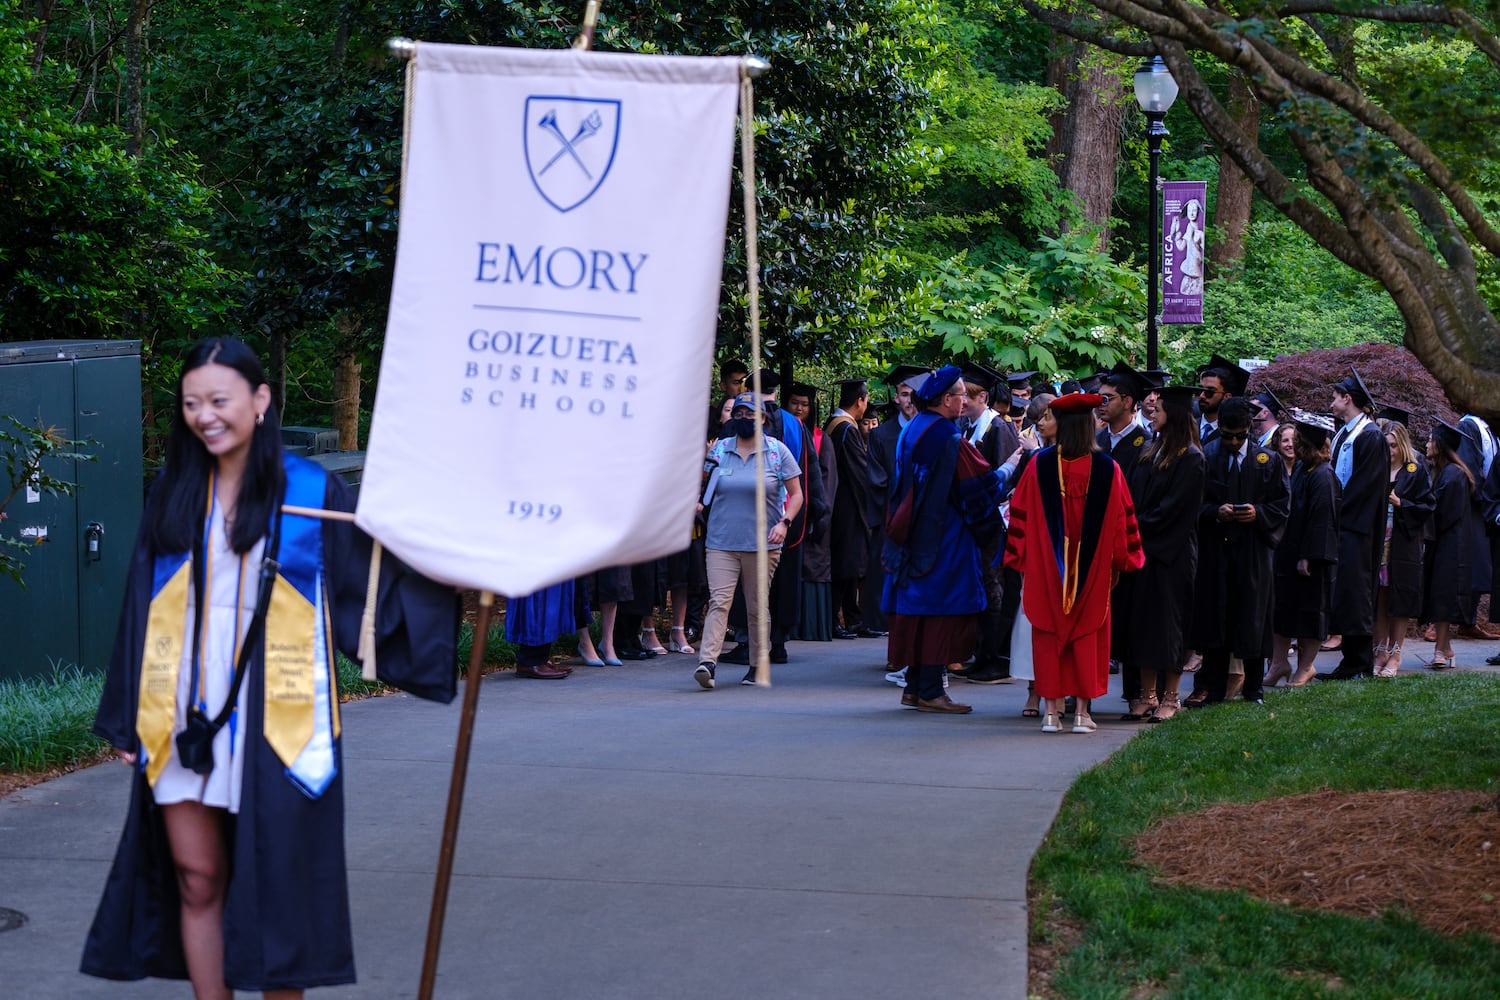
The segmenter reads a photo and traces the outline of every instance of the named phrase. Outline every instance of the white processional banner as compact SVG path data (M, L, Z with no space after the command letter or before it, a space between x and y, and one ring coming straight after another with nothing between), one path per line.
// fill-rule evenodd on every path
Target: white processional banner
M393 292L373 419L356 523L420 572L445 583L517 596L595 569L665 556L689 544L703 456L703 431L723 260L741 60L419 44L416 48Z

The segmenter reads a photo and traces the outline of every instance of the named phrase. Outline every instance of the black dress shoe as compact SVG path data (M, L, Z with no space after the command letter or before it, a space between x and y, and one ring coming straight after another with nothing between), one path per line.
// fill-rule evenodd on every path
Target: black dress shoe
M1337 669L1329 672L1315 674L1315 679L1319 681L1339 681L1359 678L1362 675L1358 672L1345 671Z
M854 634L859 638L883 638L888 635L885 631L878 630L865 627L860 627Z
M1486 664L1500 666L1500 654L1496 654L1488 657L1485 659Z
M992 685L1010 683L1012 679L1010 674L991 669L981 671L955 672L955 676L959 676L970 683Z
M858 637L856 633L845 629L841 627L835 626L832 633L835 639L853 640Z
M619 659L630 661L639 661L653 658L655 654L646 650L627 650L618 650L617 655Z
M788 663L788 654L784 644L773 644L769 653L769 661L774 664L784 664Z
M749 661L748 644L743 643L735 646L726 653L720 656L718 662L742 665L748 665Z

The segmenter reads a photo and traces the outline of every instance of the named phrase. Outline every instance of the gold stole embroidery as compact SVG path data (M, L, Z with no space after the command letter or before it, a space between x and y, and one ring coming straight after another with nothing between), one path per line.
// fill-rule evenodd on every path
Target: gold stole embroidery
M184 652L188 596L191 578L191 560L185 560L150 603L142 661L136 725L137 734L146 755L146 775L149 783L154 785L169 759L174 728L179 669Z
M282 762L290 768L313 736L315 717L315 645L318 632L316 606L279 575L273 587L265 625L264 708L264 736Z

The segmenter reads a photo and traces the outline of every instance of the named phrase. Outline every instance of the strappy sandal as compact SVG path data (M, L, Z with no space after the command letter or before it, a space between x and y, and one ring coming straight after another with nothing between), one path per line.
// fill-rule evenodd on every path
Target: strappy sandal
M672 652L691 654L697 651L689 644L684 627L672 626L670 630L668 649ZM680 634L681 642L677 641Z
M1150 718L1158 706L1158 701L1154 692L1148 695L1143 694L1130 701L1127 712L1121 715L1121 721L1144 721Z
M1149 721L1153 723L1159 723L1167 721L1174 717L1182 708L1181 702L1177 693L1168 693L1162 700L1160 704L1150 716Z
M648 652L657 655L664 655L669 651L660 644L654 627L641 630L639 637L640 645Z

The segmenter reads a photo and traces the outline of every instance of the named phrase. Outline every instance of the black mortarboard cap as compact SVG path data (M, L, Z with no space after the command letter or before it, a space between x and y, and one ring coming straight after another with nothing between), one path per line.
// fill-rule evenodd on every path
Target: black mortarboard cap
M1271 389L1266 388L1257 392L1251 397L1263 406L1275 417L1280 413L1287 413L1287 408Z
M914 388L919 387L921 383L932 370L922 366L906 364L897 364L882 380L883 384L894 387L909 383Z
M1315 447L1321 446L1333 432L1333 421L1330 416L1296 408L1290 408L1287 412L1291 417L1299 434Z
M1244 396L1250 377L1250 373L1232 361L1215 352L1205 367L1199 370L1198 375L1200 379L1206 374L1214 371L1223 372L1223 387L1233 396Z
M814 399L820 390L815 386L807 383L799 382L793 382L787 392L786 396L796 395L808 397L810 401Z
M1466 435L1458 426L1441 419L1433 424L1431 433L1433 438L1442 447L1452 450L1457 451Z
M1372 405L1373 401L1373 396L1356 369L1351 364L1350 369L1351 374L1333 386L1340 391L1352 397L1356 405L1362 408Z
M962 376L967 384L971 384L982 388L993 397L996 387L1006 381L1004 376L994 369L978 361L968 360L962 366Z
M1101 385L1100 378L1105 373L1097 372L1078 380L1082 391L1085 393L1097 394Z
M1171 373L1163 369L1144 369L1137 373L1146 381L1148 389L1159 389L1167 385L1172 377Z
M1010 400L1009 414L1014 420L1023 417L1029 405L1029 400L1019 396L1011 395Z
M1157 396L1165 402L1169 402L1191 411L1195 399L1202 390L1201 386L1189 384L1159 387L1155 389Z
M870 380L866 377L853 377L843 379L835 380L835 384L840 386L859 385L865 385Z
M1019 372L1014 372L1007 375L1007 381L1011 386L1020 385L1024 385L1029 386L1032 378L1036 376L1037 372L1033 371L1023 371Z
M1083 392L1082 384L1078 379L1070 379L1063 380L1060 386L1060 394L1065 395Z
M1393 403L1379 404L1379 409L1377 413L1377 419L1383 419L1409 426L1412 413L1409 409Z
M770 393L776 391L780 385L780 377L773 369L763 368L759 372L761 392ZM746 383L747 388L754 388L754 373L752 372Z
M1144 397L1151 387L1151 382L1141 373L1132 368L1123 361L1118 361L1111 370L1100 377L1110 377L1125 395L1129 395L1138 402Z

